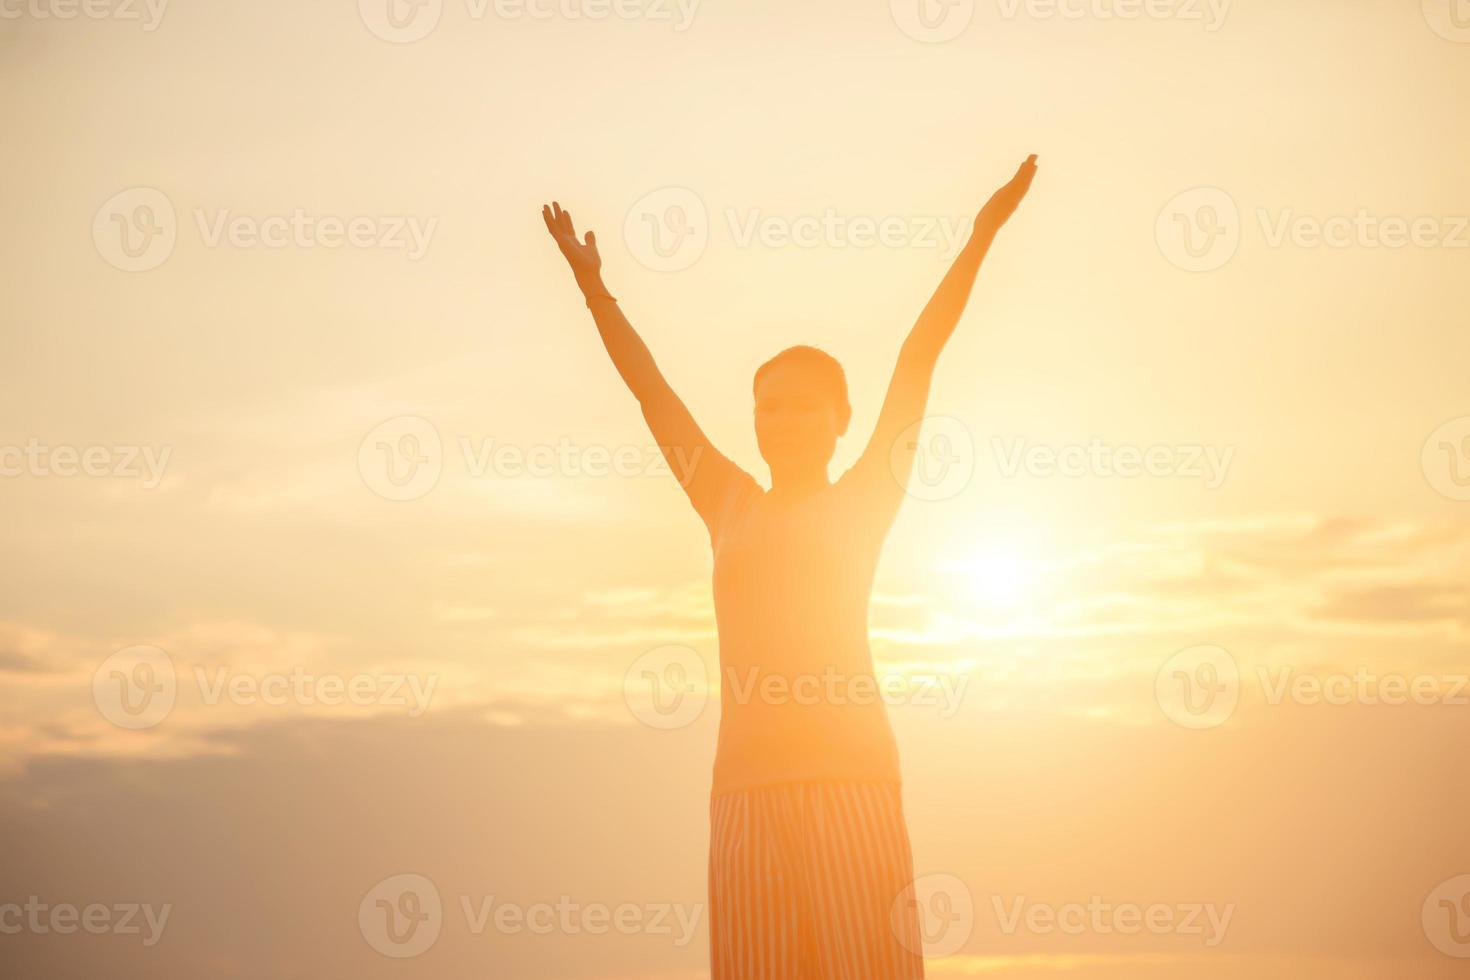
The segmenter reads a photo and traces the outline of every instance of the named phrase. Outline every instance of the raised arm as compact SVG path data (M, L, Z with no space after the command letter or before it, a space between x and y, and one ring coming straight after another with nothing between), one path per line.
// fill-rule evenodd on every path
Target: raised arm
M621 378L637 399L649 429L692 504L711 527L726 493L748 476L714 448L659 369L647 347L604 284L595 234L589 230L581 242L577 239L570 214L554 202L542 210L546 226L570 266L592 314L604 346Z
M933 294L903 344L874 432L852 473L896 508L910 475L917 446L907 439L903 445L894 445L905 430L923 418L934 371L940 353L954 331L969 299L978 271L997 233L1018 207L1037 173L1036 156L1031 154L1008 183L995 192L976 217L973 234Z

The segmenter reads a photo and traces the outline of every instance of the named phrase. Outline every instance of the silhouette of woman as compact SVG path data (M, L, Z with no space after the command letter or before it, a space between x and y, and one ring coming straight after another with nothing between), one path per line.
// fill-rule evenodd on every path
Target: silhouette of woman
M828 481L829 462L851 416L843 369L830 355L811 347L790 347L762 365L754 376L754 420L759 450L772 475L769 492L711 445L604 284L595 234L578 241L570 214L555 203L542 209L545 223L575 275L611 359L710 534L721 671L721 717L713 780L709 874L712 979L717 980L794 980L799 977L898 980L923 977L922 941L915 903L900 900L914 880L896 745L877 686L867 637L870 590L882 543L904 497L917 443L899 438L922 419L937 358L959 321L989 246L1023 199L1037 171L1033 154L979 212L971 236L904 341L876 428L859 461L835 482Z

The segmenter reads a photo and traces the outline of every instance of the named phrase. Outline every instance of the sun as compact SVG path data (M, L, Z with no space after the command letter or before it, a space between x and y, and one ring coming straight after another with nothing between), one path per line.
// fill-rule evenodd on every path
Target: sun
M1032 595L1032 590L1037 578L1035 563L1022 556L1012 553L989 553L962 562L962 586L971 598L989 605L1011 607L1019 605Z
M944 562L940 567L961 601L982 606L1007 609L1020 607L1036 597L1045 564L1039 554L1014 542L986 542L976 546L969 556Z

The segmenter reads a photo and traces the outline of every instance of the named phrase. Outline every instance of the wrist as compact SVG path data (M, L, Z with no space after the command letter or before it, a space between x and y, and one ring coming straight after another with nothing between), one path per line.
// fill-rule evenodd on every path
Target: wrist
M971 236L964 246L964 251L975 256L982 256L986 254L994 242L998 228L976 225Z
M582 284L582 291L586 304L590 307L597 302L616 302L616 299L599 279L594 283L588 283Z
M987 220L983 217L979 217L975 222L970 243L988 244L993 241L1000 229L1001 225Z

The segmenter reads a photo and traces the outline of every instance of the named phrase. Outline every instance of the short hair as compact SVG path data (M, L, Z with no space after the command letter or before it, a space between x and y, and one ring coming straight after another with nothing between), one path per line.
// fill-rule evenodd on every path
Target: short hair
M772 368L781 364L792 364L809 373L815 383L830 398L840 413L850 410L847 385L844 368L833 356L818 348L805 345L798 345L782 351L761 365L755 373L752 388L753 392L757 389L764 374Z

